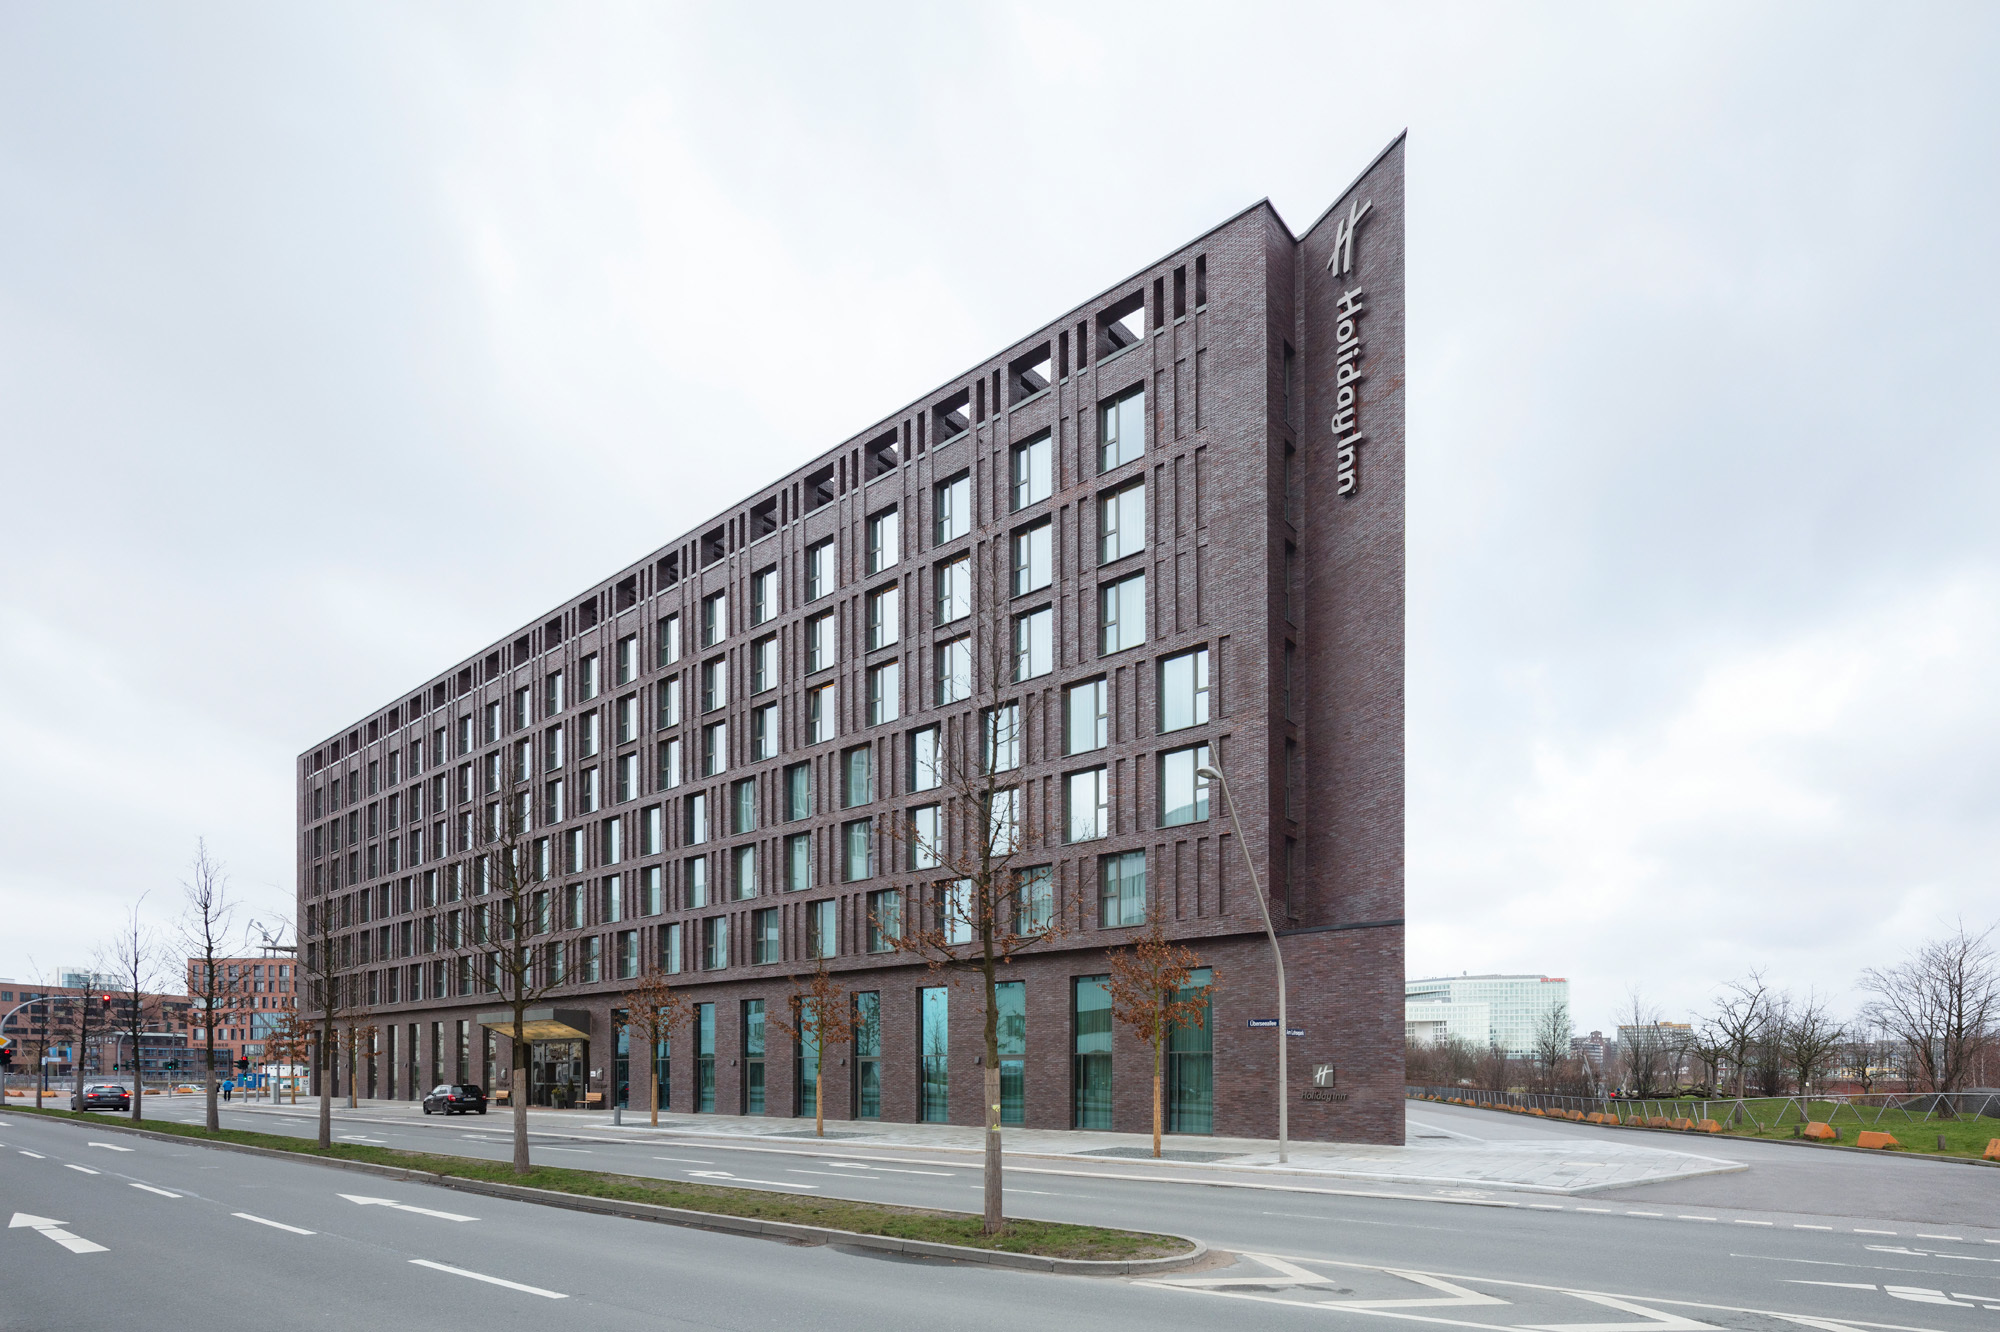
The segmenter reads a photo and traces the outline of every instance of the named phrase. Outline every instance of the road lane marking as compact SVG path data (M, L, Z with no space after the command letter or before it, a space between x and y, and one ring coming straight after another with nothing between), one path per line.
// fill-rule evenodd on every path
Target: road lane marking
M560 1299L569 1298L566 1294L548 1290L424 1259L412 1259L412 1264L550 1299Z
M762 1185L786 1189L806 1189L817 1190L820 1186L807 1184L737 1177L730 1172L712 1171L686 1172L690 1177L726 1181L732 1185L743 1184Z
M1716 1222L1720 1218L1709 1216L1704 1216L1681 1214L1676 1219L1687 1220L1701 1222Z
M84 1166L72 1163L64 1163L65 1167L79 1172L94 1175L100 1174L101 1172Z
M1306 1219L1318 1221L1326 1221L1330 1218L1313 1215L1265 1211L1261 1215L1299 1219Z
M871 1182L881 1182L876 1176L868 1175L857 1175L849 1173L834 1174L830 1172L796 1168L787 1168L787 1173L801 1173L820 1176Z
M1563 1210L1563 1206L1556 1204L1527 1204L1525 1209L1532 1210Z
M145 1191L164 1197L177 1199L182 1195L146 1184L135 1182L131 1182L130 1186Z
M336 1195L361 1206L382 1206L401 1211L457 1222L471 1222L479 1219L475 1217L416 1206L385 1198L341 1194Z
M1615 1209L1588 1207L1578 1207L1576 1210L1587 1213L1606 1214L1606 1215L1615 1214Z
M234 1212L232 1216L254 1222L269 1227L300 1235L314 1235L316 1232L268 1219L244 1212Z
M87 1143L88 1146L102 1148L119 1152L131 1152L136 1150L130 1147L118 1145L106 1142L91 1141Z
M1664 1215L1657 1212L1628 1210L1625 1214L1629 1216L1658 1218Z
M1951 1241L1956 1242L1963 1242L1963 1237L1953 1235L1933 1234L1927 1234L1919 1232L1916 1237L1925 1239Z
M67 1222L18 1212L13 1214L8 1229L23 1227L30 1228L52 1240L73 1253L82 1254L109 1251L106 1247L75 1235L62 1228Z
M666 1161L710 1165L715 1164L712 1161L694 1158L685 1158L657 1156L651 1159Z
M1794 1223L1792 1228L1820 1231L1831 1231L1833 1227L1825 1225L1818 1225L1803 1223Z
M1739 1224L1770 1227L1774 1225L1774 1222L1766 1220L1759 1220L1740 1218L1733 1218L1734 1224Z
M548 1145L544 1145L541 1150L550 1151L555 1151L570 1152L584 1154L595 1154L591 1149L582 1149L568 1148Z
M1853 1233L1863 1234L1878 1235L1895 1236L1897 1232L1885 1230L1854 1228Z
M47 1159L41 1154L23 1149L19 1149L19 1154L35 1159Z

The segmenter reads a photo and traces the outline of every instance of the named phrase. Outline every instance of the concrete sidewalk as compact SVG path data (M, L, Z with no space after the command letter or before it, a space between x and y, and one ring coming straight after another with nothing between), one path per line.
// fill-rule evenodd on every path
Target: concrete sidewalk
M1412 1124L1409 1141L1401 1146L1292 1142L1285 1165L1278 1165L1275 1140L1175 1136L1164 1141L1162 1162L1176 1166L1478 1191L1501 1190L1570 1195L1747 1170L1746 1164L1727 1158L1605 1138L1549 1141L1484 1141ZM539 1135L583 1135L598 1139L664 1142L697 1139L801 1147L816 1141L811 1119L661 1113L659 1128L648 1127L646 1110L627 1112L617 1125L610 1111L529 1110L530 1130ZM1003 1136L1007 1156L1130 1166L1152 1164L1150 1135L1102 1131L1007 1128ZM981 1150L982 1130L976 1126L828 1120L825 1142L862 1153L883 1150L976 1154ZM335 1112L372 1119L403 1119L421 1115L414 1102L363 1100L354 1112L337 1100ZM508 1107L494 1106L480 1125L489 1131L504 1132L512 1114ZM232 1110L270 1111L268 1104L235 1102ZM310 1111L317 1103L279 1106L286 1113Z

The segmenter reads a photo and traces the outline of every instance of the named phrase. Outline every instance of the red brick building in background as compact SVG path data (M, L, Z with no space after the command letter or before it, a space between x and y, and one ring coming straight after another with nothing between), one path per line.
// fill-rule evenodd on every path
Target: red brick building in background
M1404 803L1404 142L1398 137L1315 224L1296 237L1267 202L1255 205L300 755L298 771L298 919L328 923L370 1043L361 1093L411 1099L441 1080L492 1082L510 1061L477 965L483 829L503 803L526 811L566 984L539 1015L530 1096L542 1101L645 1084L615 1016L635 974L659 966L703 1008L662 1057L670 1111L798 1114L810 1083L799 1052L764 1023L819 946L870 1020L827 1076L829 1116L980 1123L980 997L881 947L871 923L893 894L915 911L932 887L878 824L927 806L926 748L996 694L1022 710L1017 789L1064 935L1010 967L1002 1071L1010 1123L1144 1130L1150 1123L1150 1059L1103 1011L1104 958L1154 915L1221 976L1204 1033L1180 1039L1170 1063L1169 1125L1178 1132L1273 1136L1277 1038L1246 1023L1276 1015L1269 948L1225 805L1193 773L1208 761L1226 772L1287 958L1291 1024L1290 1131L1305 1140L1402 1140ZM998 616L1011 628L1010 678L962 690L967 628Z
M226 1005L218 1011L216 1050L218 1075L225 1078L234 1075L233 1061L241 1057L257 1065L264 1058L264 1041L295 1006L296 965L292 961L261 956L221 958L216 963ZM187 1037L197 1068L194 1080L200 1081L199 1063L204 1048L201 971L202 961L188 958L186 978L191 999L185 1019Z

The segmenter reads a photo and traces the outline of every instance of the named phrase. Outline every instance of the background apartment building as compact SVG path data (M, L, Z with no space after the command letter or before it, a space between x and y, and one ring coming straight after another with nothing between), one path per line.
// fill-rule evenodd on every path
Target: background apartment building
M258 1063L265 1054L265 1043L284 1023L296 1004L296 964L267 956L218 958L215 991L219 997L215 1023L217 1068L222 1077L232 1076L234 1060L242 1057ZM187 1040L200 1060L207 1046L202 1022L206 1011L201 997L209 993L202 974L203 963L198 959L187 959L187 981L192 999L185 1026Z
M1221 978L1206 1026L1175 1041L1168 1110L1176 1132L1274 1134L1275 1037L1246 1023L1276 1014L1270 958L1240 843L1200 767L1221 765L1286 949L1293 1025L1291 1131L1306 1138L1401 1141L1402 1042L1393 1006L1403 958L1403 148L1399 138L1302 238L1261 202L658 550L310 748L298 761L299 913L309 957L336 957L346 1024L365 1029L361 1093L407 1099L444 1080L496 1083L511 1061L485 974L492 829L523 826L539 888L533 909L561 987L534 1016L531 1098L643 1095L645 1057L622 1030L623 995L643 971L663 970L697 1002L696 1019L655 1056L674 1112L809 1114L814 1052L780 1040L767 1020L822 957L864 1020L827 1084L831 1116L980 1123L980 999L896 953L883 923L934 910L941 887L916 845L884 834L890 820L952 836L940 757L980 746L982 763L1011 775L1011 818L1038 863L1036 905L1060 936L1013 965L1001 997L1006 1122L1137 1129L1150 1122L1150 1057L1109 1019L1105 958L1154 916Z

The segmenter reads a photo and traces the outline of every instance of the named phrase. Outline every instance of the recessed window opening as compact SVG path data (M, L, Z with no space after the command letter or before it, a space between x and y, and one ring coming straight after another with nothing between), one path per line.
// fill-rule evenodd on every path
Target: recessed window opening
M700 566L705 568L720 560L726 552L726 527L718 526L702 536L698 546Z
M749 539L753 542L776 531L778 527L778 500L775 495L753 505L749 512Z
M805 512L810 513L832 501L836 496L835 467L830 464L805 478L804 483L805 494L804 505Z
M1009 364L1008 371L1010 387L1009 405L1016 404L1047 389L1051 383L1053 370L1050 345L1046 342Z
M969 429L972 423L970 415L970 390L962 390L937 404L933 409L935 428L935 437L939 443L947 441Z
M680 558L678 552L663 556L656 564L656 582L660 590L670 588L679 582L680 575Z
M869 481L893 471L902 462L897 432L893 429L864 446L864 477Z
M1145 296L1142 288L1101 311L1097 317L1098 331L1098 356L1100 360L1135 344L1143 339L1145 328Z

